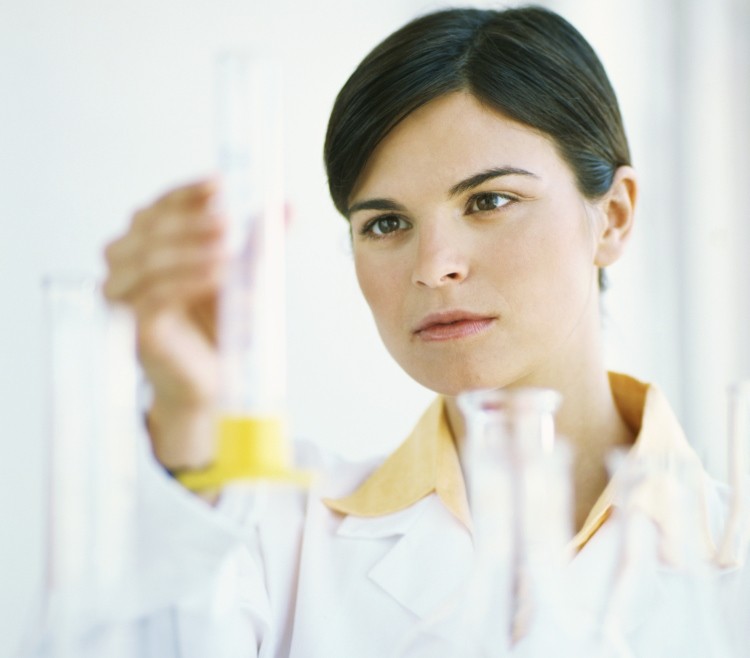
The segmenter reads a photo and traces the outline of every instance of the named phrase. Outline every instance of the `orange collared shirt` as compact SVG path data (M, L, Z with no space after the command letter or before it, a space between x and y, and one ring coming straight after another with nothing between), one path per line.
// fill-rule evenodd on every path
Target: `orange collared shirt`
M407 439L353 493L342 498L324 500L328 507L343 514L366 517L384 516L404 509L435 492L453 515L467 527L471 529L471 519L464 480L455 443L446 416L444 398L439 396L427 409ZM646 384L626 375L610 372L609 377L614 400L624 421L637 436L630 452L634 457L657 457L661 455L677 455L689 460L698 460L663 394L656 386ZM613 486L611 481L597 500L583 525L572 541L572 547L578 551L587 543L610 515L614 502ZM653 501L653 509L648 511L657 523L666 511L659 509L658 501Z

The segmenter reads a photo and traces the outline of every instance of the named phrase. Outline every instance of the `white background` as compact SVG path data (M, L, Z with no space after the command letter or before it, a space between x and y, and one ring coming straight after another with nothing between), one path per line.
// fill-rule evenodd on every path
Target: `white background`
M289 234L288 311L290 416L295 434L356 458L390 450L403 438L432 395L403 375L382 347L354 279L346 226L328 199L321 157L325 127L334 96L360 58L388 33L413 16L443 5L419 0L327 0L263 3L235 0L134 0L124 3L84 0L17 2L0 4L0 345L0 558L10 581L0 583L0 656L10 655L42 569L45 403L44 330L40 281L46 273L79 271L102 274L101 246L124 229L132 212L169 186L210 173L214 163L212 73L214 54L229 47L252 46L277 51L286 63L286 190L296 212ZM631 254L611 271L612 289L605 299L610 365L662 384L700 453L714 472L722 474L725 384L750 374L750 355L744 335L750 315L748 146L750 9L746 0L674 2L562 0L544 3L561 11L587 35L602 57L620 98L643 189Z

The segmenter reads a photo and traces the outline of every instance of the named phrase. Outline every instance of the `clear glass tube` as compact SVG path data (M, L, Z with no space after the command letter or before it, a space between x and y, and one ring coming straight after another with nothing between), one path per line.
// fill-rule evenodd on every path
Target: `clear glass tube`
M467 393L459 397L459 404L466 420L467 430L462 456L474 527L476 562L471 595L476 605L476 619L486 627L475 636L493 638L486 646L488 655L496 655L487 648L492 646L508 650L520 643L542 650L543 637L555 636L563 626L554 619L559 609L562 571L568 560L569 543L572 537L572 491L569 472L570 458L568 446L555 438L554 416L562 398L557 392L545 389L510 389ZM562 650L558 637L555 650ZM534 633L543 626L544 632Z
M86 276L48 276L44 288L49 344L48 381L49 483L47 549L47 626L55 657L84 656L82 637L96 621L123 581L125 563L136 547L135 514L137 478L137 442L136 367L133 326L130 317L124 310L107 306L94 279ZM116 631L111 634L108 656L134 656L126 650L127 643L118 644Z
M565 655L561 636L565 623L556 617L565 607L562 597L562 572L567 563L572 532L572 491L570 481L570 455L567 444L556 439L554 417L561 398L557 392L544 389L511 389L467 392L457 398L466 423L466 434L459 448L470 504L474 550L472 574L465 590L450 609L421 625L400 647L400 656L434 656L501 657L507 655ZM434 630L447 624L456 629L453 643Z
M715 561L715 547L708 533L709 523L706 474L697 458L669 453L644 456L633 452L615 451L610 460L616 507L623 527L620 551L599 622L600 655L621 658L631 658L640 654L640 648L632 644L622 623L627 609L635 604L631 597L638 589L638 579L657 577L658 573L668 572L673 591L681 593L669 600L671 618L680 620L680 637L670 636L670 631L665 631L666 643L674 653L680 645L691 655L734 656L727 626L722 618ZM658 651L659 647L649 646L649 651Z
M225 448L219 452L251 463L258 476L274 476L287 470L291 457L284 431L286 397L285 374L285 229L282 160L282 78L280 64L270 58L229 51L217 59L217 152L223 192L223 203L230 222L228 242L231 254L229 272L221 292L219 316L219 340L221 379L218 440Z
M750 388L750 380L736 383L728 388L728 482L730 489L730 504L727 522L717 555L717 563L723 567L737 566L744 557L750 542L750 528L748 524L747 500L748 496L748 480L750 474Z

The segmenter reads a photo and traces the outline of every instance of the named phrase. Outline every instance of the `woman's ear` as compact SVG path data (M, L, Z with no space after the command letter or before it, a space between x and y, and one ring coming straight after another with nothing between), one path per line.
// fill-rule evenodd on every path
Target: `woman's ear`
M634 169L629 166L622 166L617 169L610 189L604 197L599 202L603 222L602 227L598 234L594 261L595 265L601 268L606 267L617 261L623 252L630 235L633 223L635 206L637 197L637 177Z

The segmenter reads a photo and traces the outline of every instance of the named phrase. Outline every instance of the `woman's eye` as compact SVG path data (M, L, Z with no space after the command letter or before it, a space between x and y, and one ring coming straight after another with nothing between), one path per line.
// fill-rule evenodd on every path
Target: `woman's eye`
M366 224L362 232L364 234L369 234L378 237L382 237L388 234L393 233L405 227L407 223L402 219L396 216L382 216L374 219L370 222Z
M509 203L513 199L507 195L492 192L477 194L471 198L469 204L469 212L479 212L495 210Z

